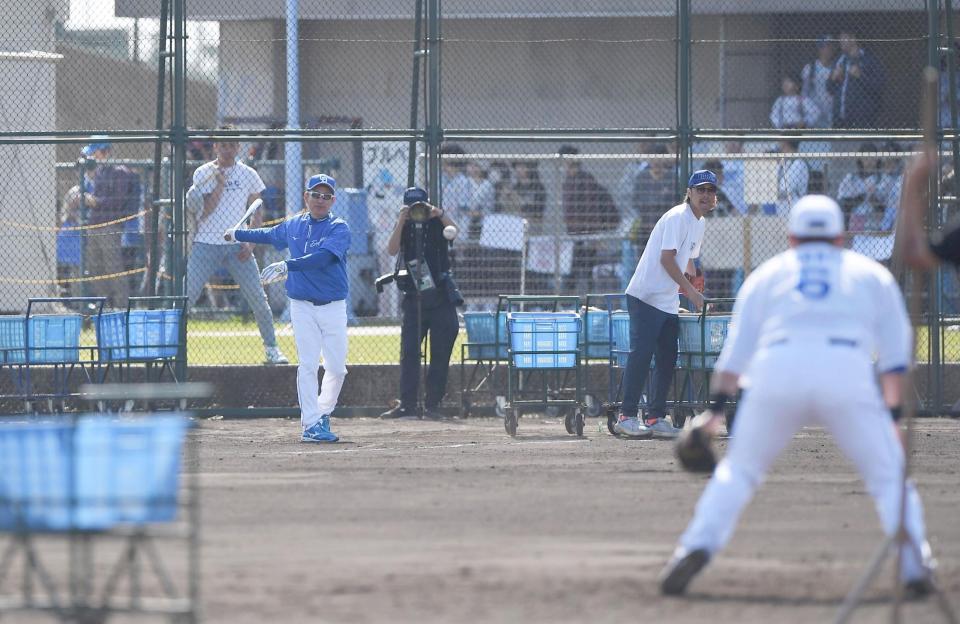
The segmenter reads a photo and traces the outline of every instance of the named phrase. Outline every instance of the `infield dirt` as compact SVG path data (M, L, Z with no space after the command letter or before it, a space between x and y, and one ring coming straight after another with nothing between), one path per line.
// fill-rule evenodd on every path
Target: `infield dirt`
M730 546L694 581L686 598L661 598L655 581L707 480L679 470L669 441L622 441L598 430L596 420L588 420L585 439L567 435L560 420L523 417L517 438L508 438L499 419L440 422L333 419L333 427L343 440L334 446L299 443L299 423L292 420L208 420L194 432L200 442L200 483L203 496L202 587L204 621L237 623L336 622L815 622L830 621L847 591L861 575L882 537L872 503L857 475L822 429L805 429L796 436L743 516ZM914 461L941 583L955 607L960 606L960 422L928 418L918 423ZM889 565L852 621L869 622L888 620L893 573ZM906 622L943 622L932 601L908 604L904 613Z

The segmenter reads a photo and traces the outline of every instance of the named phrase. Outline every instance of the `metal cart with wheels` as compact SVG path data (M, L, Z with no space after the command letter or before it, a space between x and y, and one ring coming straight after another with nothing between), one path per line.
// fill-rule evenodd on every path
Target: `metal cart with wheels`
M564 414L565 429L568 433L582 436L585 422L585 410L582 400L582 380L580 342L582 322L579 312L579 296L501 296L499 308L506 312L508 346L506 395L502 402L505 429L509 435L515 436L522 411L546 411L553 408ZM530 312L523 309L528 306L547 307L547 311Z
M678 403L677 410L689 415L705 409L708 401L710 376L725 341L731 318L731 308L736 299L730 298L705 299L704 309L698 313L680 314L678 361L677 371L681 378L675 382L678 396L686 396L685 400ZM728 430L732 427L733 411L727 413ZM679 425L675 422L675 426L683 426L682 418Z
M610 359L611 338L610 333L610 315L612 311L623 308L625 295L621 293L615 294L586 294L584 309L582 313L581 356L584 367L583 400L586 416L591 418L601 416L607 408L607 402L603 399L609 394L601 378L590 374L590 363L608 364Z
M479 311L466 311L463 316L467 339L461 346L460 388L461 394L461 417L470 417L474 402L474 396L495 385L497 372L507 363L506 328L506 311L491 312ZM504 397L498 396L496 404L497 415L503 418L502 407Z

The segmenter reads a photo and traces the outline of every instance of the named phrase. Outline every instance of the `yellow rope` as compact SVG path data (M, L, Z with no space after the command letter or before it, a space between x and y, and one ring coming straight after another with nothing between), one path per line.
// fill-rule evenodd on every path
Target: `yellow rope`
M147 268L142 267L114 273L95 276L55 279L25 279L0 277L0 282L4 283L21 284L60 284L99 281L117 278L144 272Z
M88 225L59 227L41 226L0 219L0 225L11 227L16 227L36 231L72 231L87 230L101 228L132 220L146 214L148 210L144 210L135 214L110 221L102 223Z

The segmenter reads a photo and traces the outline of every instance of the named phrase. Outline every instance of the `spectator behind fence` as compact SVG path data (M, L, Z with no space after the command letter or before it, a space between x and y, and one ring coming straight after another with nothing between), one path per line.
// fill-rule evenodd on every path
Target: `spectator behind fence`
M443 144L439 151L441 158L441 172L442 204L452 219L465 224L468 220L468 209L473 196L474 185L466 174L466 160L456 157L465 155L463 148L455 144Z
M93 176L96 163L85 159L78 163L84 175L83 185L84 191L81 193L79 184L72 187L65 193L61 206L61 222L56 241L57 267L57 277L62 280L78 278L81 274L82 254L82 235L80 230L74 229L79 227L84 219L80 209L82 195L88 210L92 203ZM63 282L60 286L61 296L76 296L80 294L74 282Z
M539 176L538 163L534 161L514 161L512 164L514 181L511 189L519 203L520 215L527 219L532 230L536 231L541 227L546 203L546 189Z
M846 229L850 232L860 232L879 229L882 213L878 214L875 208L883 200L878 200L877 193L881 178L882 161L869 155L878 151L874 143L865 143L859 147L859 151L868 154L856 160L857 171L846 174L837 189L837 198L845 217Z
M781 83L782 95L775 100L770 115L770 120L773 127L780 129L790 129L814 127L821 115L821 111L815 102L801 94L799 80L793 76L784 76Z
M136 214L139 210L141 191L139 176L126 167L108 163L113 148L108 141L88 144L82 151L82 156L95 160L97 164L93 184L93 201L89 211L87 225L110 224L85 231L85 253L84 262L86 273L95 278L125 271L122 240L127 224L122 219ZM108 297L108 304L114 307L126 307L131 284L125 275L102 279L95 279L90 282L90 291L92 295Z
M838 59L831 75L831 91L834 95L834 126L840 128L876 128L879 113L882 103L885 84L885 71L879 60L870 52L860 46L854 34L841 31L840 38L841 55Z
M494 211L496 196L494 184L488 178L488 173L483 163L471 160L467 163L466 171L471 183L471 192L467 214L469 218L468 231L468 237L472 240L479 240L483 218Z
M250 204L259 197L265 186L257 172L236 159L240 144L234 141L216 141L213 146L218 158L201 166L194 172L193 185L203 196L202 206L197 217L197 229L187 266L187 297L191 306L195 303L209 278L223 265L227 268L254 314L264 346L267 364L284 364L289 362L277 345L272 315L260 279L260 270L249 243L226 242L223 238L222 233L237 224ZM252 218L252 227L257 228L262 224L262 211L258 209ZM220 129L234 129L228 124Z
M780 151L783 155L778 165L777 172L777 201L772 210L765 206L765 213L769 214L788 215L791 205L807 193L809 182L809 167L804 160L796 156L800 142L791 140L780 141Z
M644 247L655 224L666 211L673 207L675 182L674 177L674 163L672 159L656 158L650 160L645 167L635 176L629 215L632 223L629 235L631 241L640 251ZM663 144L655 144L649 148L651 154L665 156L669 154L667 146Z
M941 128L946 128L955 127L960 124L955 123L951 123L951 115L950 92L949 86L950 82L949 65L947 54L941 53L939 64L940 73L939 76L939 87L938 91L939 99L939 124ZM954 42L953 46L953 51L954 55L953 62L954 71L960 68L960 42ZM960 76L955 77L956 101L960 103ZM960 115L960 107L958 107L958 115Z
M594 235L606 232L615 232L620 223L619 214L608 190L597 182L593 175L583 170L580 161L569 157L579 155L579 150L571 146L562 146L557 153L563 159L562 206L567 233L574 237L585 235ZM598 240L575 240L572 259L572 269L567 281L567 289L579 293L587 293L592 278L593 268L597 263Z
M819 115L809 127L822 128L829 128L833 126L834 98L830 88L830 79L835 64L836 50L836 45L831 35L822 35L816 41L817 57L805 65L801 71L801 78L802 84L801 95L815 103L819 110Z
M649 167L649 161L640 159L637 159L627 164L621 177L617 185L614 197L617 204L621 211L627 218L631 224L636 215L631 213L633 209L634 188L638 175ZM637 153L647 153L647 148L643 145L637 145Z
M745 213L745 208L743 204L742 190L739 198L731 196L726 190L724 171L724 166L722 162L714 159L706 161L702 168L715 173L717 180L717 198L716 207L705 215L707 217L740 216Z

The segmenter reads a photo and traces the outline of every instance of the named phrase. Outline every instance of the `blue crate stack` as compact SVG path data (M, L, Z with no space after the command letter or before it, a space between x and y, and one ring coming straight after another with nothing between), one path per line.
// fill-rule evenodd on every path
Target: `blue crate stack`
M182 444L189 421L180 414L159 414L133 420L118 421L104 416L83 416L75 423L0 423L0 530L64 531L69 530L104 530L120 524L140 524L171 521L176 517Z
M704 365L709 368L714 365L725 341L731 317L730 315L718 315L702 317L696 314L680 314L679 353L682 359L687 359L691 368L698 368ZM707 343L702 345L701 318L705 324L704 334ZM704 359L701 354L707 354Z
M507 316L513 367L527 369L574 368L577 364L581 322L580 314L574 312L557 312L553 313L535 312L511 312Z
M181 317L181 309L168 309L166 310L131 310L127 312L114 312L102 314L97 325L98 341L101 348L101 359L111 361L130 359L141 360L159 359L176 357L178 348ZM129 334L129 345L126 342ZM129 356L126 350L129 346Z
M467 358L488 360L493 359L507 359L507 338L506 315L503 311L498 313L477 311L463 313L467 338ZM499 324L499 333L496 331Z
M608 359L610 352L609 321L609 311L600 309L587 309L583 317L583 335L580 339L586 343L586 357L592 359Z
M28 363L25 351L27 334L29 337L29 363L50 364L79 362L80 358L79 348L82 319L81 315L37 315L29 317L29 323L25 322L25 316L10 316L0 317L0 349L3 353L2 361L6 363Z

